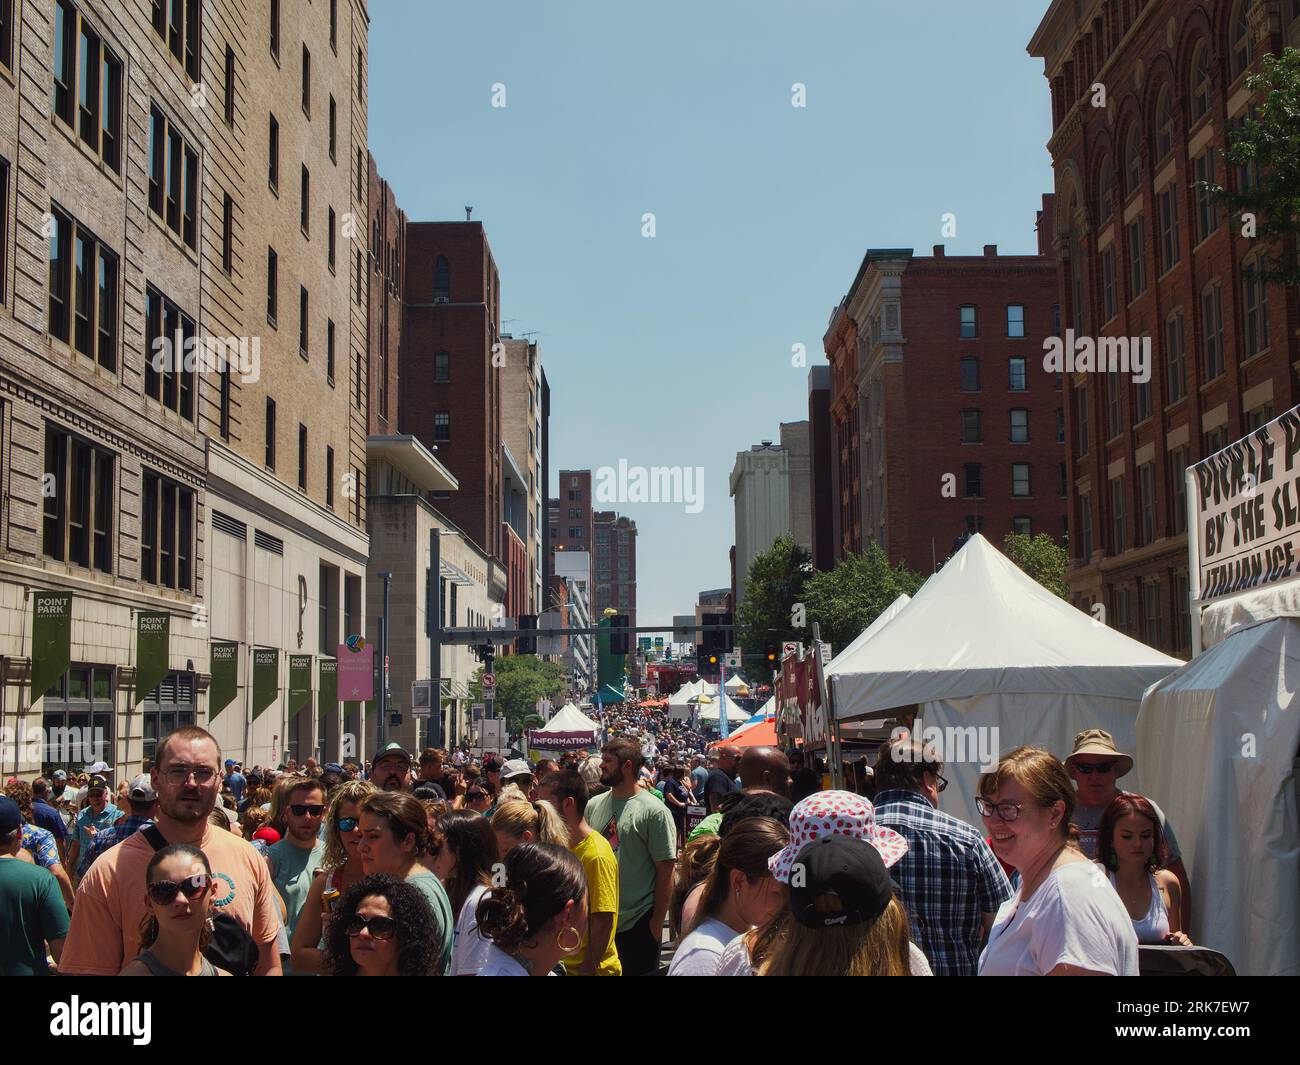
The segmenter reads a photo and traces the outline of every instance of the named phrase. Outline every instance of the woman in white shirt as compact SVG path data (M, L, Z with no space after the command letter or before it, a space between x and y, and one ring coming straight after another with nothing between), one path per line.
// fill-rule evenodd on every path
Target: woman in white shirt
M715 975L723 950L736 934L765 923L785 906L784 887L771 875L768 860L788 844L790 838L787 826L770 817L756 816L743 819L722 838L716 861L705 885L692 928L679 944L668 971L668 976Z
M1137 940L1130 918L1101 866L1089 861L1071 840L1070 816L1074 809L1075 791L1064 765L1046 750L1020 746L1002 758L994 772L982 775L976 802L997 857L1020 872L1020 885L1015 895L1000 907L979 964L979 975L1138 975Z
M491 944L479 934L477 924L477 909L479 901L492 885L492 871L499 864L498 839L489 821L474 811L451 811L438 818L434 839L436 853L432 860L431 868L446 890L455 918L450 975L476 975L486 960Z
M491 943L478 976L549 976L561 959L579 950L587 923L587 881L581 862L568 848L548 843L524 843L512 849L504 861L505 886L491 888L480 901L477 912L479 932Z

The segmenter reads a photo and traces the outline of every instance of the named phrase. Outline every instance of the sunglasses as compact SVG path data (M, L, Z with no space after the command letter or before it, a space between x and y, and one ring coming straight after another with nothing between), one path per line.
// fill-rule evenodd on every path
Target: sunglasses
M338 830L342 833L349 833L355 831L359 824L359 818L355 817L338 818L337 824Z
M1083 775L1091 775L1095 773L1102 775L1110 773L1116 765L1116 761L1109 761L1100 763L1089 763L1075 762L1074 767L1076 771Z
M343 931L347 937L352 938L360 935L362 929L368 929L371 937L376 940L383 941L391 939L397 930L397 923L393 918L385 916L376 916L367 918L354 914L346 917L343 922Z
M160 881L150 884L147 889L149 896L156 904L165 906L171 904L179 894L184 894L186 899L192 901L202 896L207 889L211 878L204 872L186 878L179 882L169 881Z
M326 807L322 804L291 804L289 808L294 815L301 817L307 815L314 817L320 817L323 813Z

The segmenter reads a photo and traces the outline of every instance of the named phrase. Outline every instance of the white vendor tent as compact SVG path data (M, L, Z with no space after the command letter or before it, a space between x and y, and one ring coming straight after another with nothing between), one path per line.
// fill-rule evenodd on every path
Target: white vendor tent
M682 686L669 697L669 713L670 719L679 721L690 720L694 707L689 700L701 695L716 696L717 687L702 679L697 679Z
M902 612L903 608L911 601L911 597L901 593L887 608L850 643L838 653L826 667L824 672L827 677L838 671L843 664L851 661L851 656Z
M724 688L727 693L734 695L742 689L747 689L748 685L738 674L733 674L724 684Z
M715 697L711 703L701 703L698 708L700 721L707 724L719 723L721 718L721 706L725 702L728 723L730 727L745 723L751 716L750 712L742 708L725 695L720 698Z
M945 738L945 811L979 825L973 800L981 767L990 768L999 755L1025 743L1043 747L1064 758L1079 731L1096 726L1110 730L1121 750L1134 749L1136 717L1144 689L1183 664L1100 623L1035 582L980 535L974 535L889 623L835 663L831 679L836 717L844 721L917 704L918 739ZM1125 785L1141 790L1141 760Z
M1297 793L1300 748L1300 583L1294 581L1208 606L1202 620L1208 650L1146 692L1137 723L1137 757L1143 773L1143 791L1157 800L1175 829L1191 882L1193 906L1192 940L1225 954L1241 975L1300 975L1300 797Z
M533 750L564 750L595 746L600 726L597 722L586 716L571 702L562 707L542 728L528 730L527 736L529 748Z

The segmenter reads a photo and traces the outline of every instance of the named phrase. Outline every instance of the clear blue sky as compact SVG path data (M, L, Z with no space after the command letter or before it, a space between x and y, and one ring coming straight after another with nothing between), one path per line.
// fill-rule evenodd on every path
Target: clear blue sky
M736 452L778 434L778 422L807 418L807 370L791 367L791 345L805 344L810 363L824 361L821 344L830 313L850 285L866 248L947 246L950 254L976 254L986 242L1013 254L1035 250L1034 214L1051 185L1049 92L1040 64L1024 50L1049 0L664 2L656 4L371 0L369 127L371 150L413 220L463 219L465 204L485 223L502 280L503 332L535 331L552 391L552 492L558 469L629 465L704 467L704 507L692 515L680 504L618 504L639 525L638 610L643 624L691 611L699 590L728 584L734 513L727 485ZM944 242L939 230L944 212L957 215L957 237ZM807 108L791 107L791 85L806 84ZM505 84L506 108L491 107L493 83ZM656 237L640 235L645 212L656 214Z

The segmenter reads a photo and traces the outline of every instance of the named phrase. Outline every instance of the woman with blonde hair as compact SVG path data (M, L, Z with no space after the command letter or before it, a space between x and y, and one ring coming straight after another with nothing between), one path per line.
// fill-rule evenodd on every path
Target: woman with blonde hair
M374 784L362 781L350 781L337 786L331 795L325 819L325 844L321 869L313 878L292 939L291 966L295 974L319 974L325 970L329 931L325 917L335 912L340 898L346 891L362 881L365 875L357 851L361 837L357 810L361 801L378 790Z
M530 802L526 799L503 800L491 817L491 825L496 834L502 858L520 844L530 842L550 843L565 847L569 846L570 839L567 827L561 815L548 801Z

